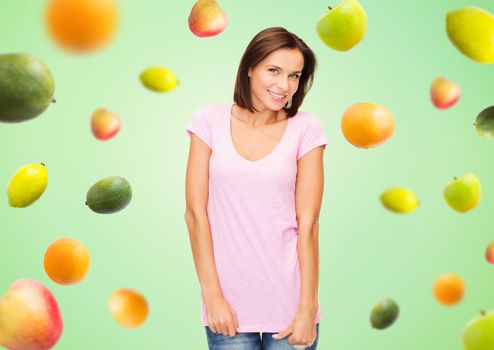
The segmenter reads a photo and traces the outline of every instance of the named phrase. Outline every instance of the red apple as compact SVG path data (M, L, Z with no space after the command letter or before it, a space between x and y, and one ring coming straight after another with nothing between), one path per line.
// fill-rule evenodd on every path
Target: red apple
M117 134L121 127L121 121L118 115L114 114L106 109L102 108L98 108L93 114L91 120L91 125L92 131L95 137L100 140L105 141L110 139Z
M494 242L492 242L487 246L485 254L486 259L490 264L494 264Z
M42 284L34 280L28 279L22 279L14 282L0 301L0 345L11 350L41 350L50 349L56 344L60 337L63 330L63 324L61 315L56 300L50 291Z
M198 0L191 10L188 20L189 27L192 33L199 37L209 37L214 36L222 32L227 25L227 16L215 0Z
M430 90L431 99L433 103L437 108L442 109L446 109L452 106L457 102L460 97L461 91L460 87L455 83L450 81L443 77L438 77L432 82Z

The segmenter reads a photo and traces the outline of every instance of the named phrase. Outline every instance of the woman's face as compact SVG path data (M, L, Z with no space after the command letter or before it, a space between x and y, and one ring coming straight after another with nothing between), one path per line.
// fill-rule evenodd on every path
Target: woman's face
M297 90L301 73L304 65L304 59L302 53L297 49L280 49L273 52L260 62L254 67L249 69L248 74L250 78L250 90L254 108L260 111L267 109L277 111L281 109L290 100Z

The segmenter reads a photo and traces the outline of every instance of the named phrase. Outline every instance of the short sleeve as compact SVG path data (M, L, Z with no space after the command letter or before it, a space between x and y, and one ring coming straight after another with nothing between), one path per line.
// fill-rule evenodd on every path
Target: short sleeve
M211 132L211 114L207 105L198 110L194 115L191 121L186 128L186 133L190 138L193 132L194 133L212 149Z
M317 118L311 115L307 115L307 119L304 124L303 129L301 133L297 155L297 160L299 159L311 150L319 146L323 146L323 149L325 149L328 142L326 137L324 133L324 129L321 121Z

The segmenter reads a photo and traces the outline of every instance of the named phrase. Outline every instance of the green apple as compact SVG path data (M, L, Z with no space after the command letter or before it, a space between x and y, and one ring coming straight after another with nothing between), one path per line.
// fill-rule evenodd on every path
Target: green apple
M319 20L316 26L317 34L324 43L331 48L340 51L348 51L362 40L366 33L367 29L367 17L364 10L357 0L343 0L343 2L334 8L329 7L325 14Z
M449 206L455 210L464 213L476 207L480 200L482 190L481 189L481 185L477 177L473 173L468 173L461 177L455 177L444 189L444 197Z
M472 319L465 327L463 331L462 342L463 340L463 346L465 350L490 350L494 349L494 310L487 313L481 310L481 314Z

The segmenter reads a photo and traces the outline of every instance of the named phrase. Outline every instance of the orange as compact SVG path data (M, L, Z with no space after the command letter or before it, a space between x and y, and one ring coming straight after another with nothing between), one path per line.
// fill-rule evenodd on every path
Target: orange
M436 279L433 290L436 298L441 304L450 306L456 304L461 301L463 297L465 288L464 283L458 276L454 274L449 273L440 276Z
M143 295L131 289L121 288L112 293L109 302L109 308L111 313L117 322L121 325L128 328L134 328L140 326L146 319L149 311L147 302Z
M70 51L82 53L98 49L105 45L112 37L116 29L118 20L118 9L116 0L49 0L46 13L46 24L49 32L57 44Z
M391 137L394 129L394 120L391 111L384 106L372 103L355 103L348 108L343 114L341 122L341 126L344 137L353 145L360 148L370 148L375 147L383 143Z
M55 282L62 285L69 285L77 283L83 280L89 270L90 260L90 256L88 250L80 241L69 238L62 238L52 243L45 252L44 259L44 265L45 271L50 278Z

